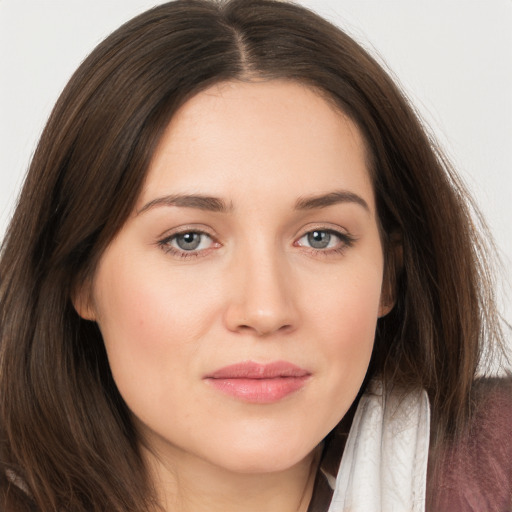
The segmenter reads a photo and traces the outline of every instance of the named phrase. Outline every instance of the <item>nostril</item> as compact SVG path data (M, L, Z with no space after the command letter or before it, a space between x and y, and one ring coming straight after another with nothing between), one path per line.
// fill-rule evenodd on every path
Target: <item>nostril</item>
M280 326L270 325L272 324L266 325L253 325L240 325L239 330L244 332L251 331L262 337L270 335L277 333L285 334L293 329L292 324L287 324Z

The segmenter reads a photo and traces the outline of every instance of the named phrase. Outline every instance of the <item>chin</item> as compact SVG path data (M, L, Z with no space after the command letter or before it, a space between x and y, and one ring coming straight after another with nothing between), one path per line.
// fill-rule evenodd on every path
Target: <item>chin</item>
M275 473L285 471L299 464L311 455L318 446L318 443L306 446L302 442L300 446L294 443L281 442L275 443L244 443L239 445L231 443L229 447L219 452L209 452L208 457L211 462L231 472L243 474L256 474Z

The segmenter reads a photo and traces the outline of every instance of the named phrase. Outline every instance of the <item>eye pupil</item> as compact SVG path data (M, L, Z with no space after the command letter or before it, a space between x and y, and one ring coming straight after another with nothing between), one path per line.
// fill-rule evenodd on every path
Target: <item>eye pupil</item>
M313 231L308 234L308 242L313 248L318 249L322 249L328 247L331 239L331 234L325 231Z
M191 232L192 233L186 233L176 236L176 243L180 249L185 250L195 250L200 245L201 241L201 236L199 233L195 233Z

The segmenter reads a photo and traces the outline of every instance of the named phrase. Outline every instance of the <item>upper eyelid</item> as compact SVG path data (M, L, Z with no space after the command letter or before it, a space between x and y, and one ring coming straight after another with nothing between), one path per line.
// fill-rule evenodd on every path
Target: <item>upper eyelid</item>
M324 232L342 235L348 235L348 232L345 230L333 228L319 227L313 227L315 228L310 228L304 231L301 237L315 231Z
M169 229L163 232L157 237L160 243L168 241L177 236L188 233L196 233L208 236L215 242L219 242L219 236L211 229L207 227L191 224ZM294 243L309 233L316 231L323 231L338 235L343 238L350 238L354 240L357 238L347 229L340 226L328 223L310 223L307 225L302 227L293 237Z
M206 235L214 239L216 238L215 234L209 230L205 228L201 227L197 227L193 225L187 225L169 229L161 233L157 238L162 241L168 239L184 234L189 233L196 233Z
M213 236L206 232L194 230L189 230L187 231L177 232L172 234L165 238L164 239L164 240L168 240L176 238L180 236L181 236L193 233L196 234L203 236L206 236L211 239L214 240Z
M202 236L207 236L210 240L211 244L218 244L215 238L208 233L199 231L194 231L190 230L186 231L179 232L179 231L161 239L158 243L158 245L165 246L171 246L171 242L175 241L178 236L184 235L188 233L196 233ZM173 251L182 251L188 253L197 253L205 251L211 248L211 247L206 248L202 249L194 249L187 251L178 247L173 247Z
M342 232L341 230L329 229L315 228L317 229L311 229L306 231L300 236L295 240L298 241L305 237L309 234L315 231L328 233L332 234L337 237L342 241L348 241L353 242L357 240L356 237L347 232Z
M325 223L309 223L300 229L295 236L297 240L298 239L309 233L313 231L323 231L350 237L352 236L351 231L337 224L332 224L327 222Z
M179 247L174 247L173 241L181 235L189 233L196 233L202 235L206 235L210 240L213 245L217 244L215 238L208 233L198 229L184 229L182 230L178 229L175 231L168 234L170 235L159 238L156 245L162 249L166 253L172 255L177 258L182 259L205 256L212 247L208 247L201 249L186 250Z

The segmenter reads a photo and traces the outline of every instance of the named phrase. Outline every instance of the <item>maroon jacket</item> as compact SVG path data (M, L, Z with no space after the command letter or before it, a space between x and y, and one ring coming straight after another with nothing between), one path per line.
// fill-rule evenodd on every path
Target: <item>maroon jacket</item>
M432 484L430 491L435 498L429 512L512 512L512 381L508 379L480 380L475 387L475 413L468 433L459 441L450 445L443 455L439 475Z

